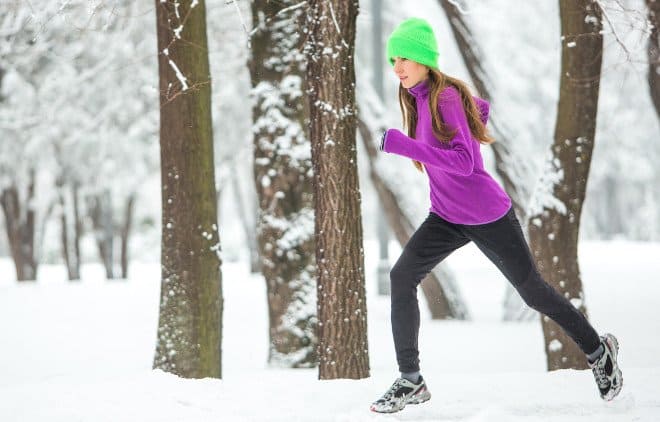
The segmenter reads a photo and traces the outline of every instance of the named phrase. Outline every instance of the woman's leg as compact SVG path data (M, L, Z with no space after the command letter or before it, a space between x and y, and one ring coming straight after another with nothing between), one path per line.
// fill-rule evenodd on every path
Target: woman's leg
M444 220L435 214L431 213L413 235L405 246L400 257L390 272L391 286L391 320L397 360L401 373L409 373L419 371L418 335L420 320L417 296L417 286L426 275L440 262L455 250L469 242L468 238L463 235L457 226Z
M501 271L515 287L527 305L552 319L569 335L587 355L599 349L600 341L597 333L583 314L551 286L543 280L535 265L530 251L522 232L520 224L512 208L504 217L492 223L476 226L460 225L464 232L479 248Z

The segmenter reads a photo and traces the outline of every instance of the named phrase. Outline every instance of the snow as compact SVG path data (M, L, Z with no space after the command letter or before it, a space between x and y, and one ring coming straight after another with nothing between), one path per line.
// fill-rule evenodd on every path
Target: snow
M314 210L310 208L303 208L300 212L292 215L287 218L276 217L269 214L263 214L263 223L267 226L278 230L282 233L276 243L279 251L287 251L287 253L295 252L295 248L307 242L314 234Z
M168 62L174 71L176 75L182 86L182 90L186 90L189 88L187 83L187 79L183 74L175 63L175 62L170 59Z
M554 157L552 151L548 151L545 163L545 168L535 186L532 196L528 205L528 210L527 215L531 216L534 224L538 225L536 221L538 219L532 217L539 216L546 209L555 209L558 213L566 215L567 211L566 205L558 198L554 194L556 187L561 185L564 177L564 171L558 159Z
M81 282L67 283L65 267L41 265L37 283L18 284L13 280L12 261L0 258L0 330L4 347L0 353L0 420L5 421L218 421L368 421L372 420L461 421L656 421L660 419L660 344L657 305L660 289L658 282L660 244L620 241L581 243L580 256L589 315L597 329L615 333L621 342L620 362L624 373L624 388L617 400L607 403L600 400L590 371L545 371L542 333L538 318L524 323L501 323L504 277L470 244L447 259L461 282L474 321L430 321L426 307L421 307L422 322L420 340L422 370L433 396L430 402L387 416L370 413L369 404L381 395L397 375L389 321L389 297L376 295L377 242L365 243L367 279L370 379L319 381L316 369L269 368L266 363L268 352L266 290L262 277L249 274L247 262L226 263L222 265L224 298L223 379L186 380L151 368L156 338L160 276L158 263L133 263L130 280L105 282L103 266L93 264L82 265ZM397 259L397 246L392 244L392 259Z
M555 339L554 339L549 343L548 347L550 351L555 352L561 350L563 346L561 342L559 340Z
M158 259L160 226L158 148L158 88L153 5L41 1L12 9L1 18L7 34L27 29L0 42L0 67L6 71L0 87L4 106L0 118L0 143L0 187L16 184L22 199L26 197L29 170L37 163L37 193L31 204L40 221L55 194L53 179L62 169L88 193L110 192L118 215L123 196L137 192L135 233L130 281L105 282L102 266L83 264L80 282L66 283L66 267L49 265L60 258L58 223L38 221L36 248L41 260L38 283L16 285L12 261L0 257L0 421L73 421L335 420L562 421L660 421L658 285L658 243L612 242L580 242L580 263L586 297L570 299L576 306L584 304L597 328L614 332L621 342L625 389L613 404L599 401L590 372L561 371L547 374L539 322L502 323L504 280L472 247L447 260L470 307L471 321L431 322L422 298L422 369L434 396L430 403L391 416L371 415L367 407L397 376L389 322L389 298L376 296L376 242L365 244L371 377L362 381L318 381L316 369L286 370L265 365L269 350L265 284L261 276L249 275L247 262L231 262L246 251L236 219L222 219L220 241L209 248L223 259L223 285L225 294L223 380L184 380L151 368L156 339L160 275L159 263L140 263L140 259ZM648 142L660 133L646 83L646 44L648 33L642 0L629 1L640 12L618 12L617 2L607 2L610 24L605 25L605 47L597 129L587 195L581 220L581 237L660 239L659 149ZM539 180L555 123L560 55L558 2L451 1L468 14L468 22L484 55L484 67L492 97L492 113L505 123L517 157L527 160L533 171L516 181L528 191ZM250 1L206 5L215 139L216 181L219 195L226 186L248 197L245 215L254 214L252 101L246 101L251 82L246 66L250 41L243 12L249 13ZM394 76L386 62L385 104L366 88L374 70L369 32L372 26L367 0L358 17L356 56L357 96L367 98L360 112L375 127L395 127L401 124ZM439 38L441 69L452 75L469 79L437 0L384 3L385 35L410 12L429 18ZM380 175L387 175L407 215L419 222L427 215L428 187L424 176L405 160L380 155L376 164ZM280 113L272 113L256 123L272 132L285 128L276 141L277 154L289 156L292 165L310 160L309 147L295 144L305 135L300 126ZM377 201L367 179L364 150L358 154L365 233L375 233ZM277 86L260 85L267 105L303 97L300 77L290 77ZM304 213L275 247L283 249L313 235L313 218ZM565 208L550 197L558 177L540 179L533 208ZM277 70L304 55L287 34L278 56L267 64ZM92 237L82 238L82 262L98 259ZM316 105L340 118L353 116L355 111L320 102ZM286 314L288 319L316 310L311 300ZM295 26L258 15L259 25ZM632 55L628 57L613 36L611 24ZM494 169L491 148L482 148L489 169ZM235 197L223 194L222 208L234 207ZM306 7L303 0L279 13ZM263 156L256 164L268 167L270 159ZM390 261L396 260L397 246L393 246ZM336 54L341 44L326 51ZM270 186L269 176L258 181ZM199 233L213 238L208 228ZM597 23L592 15L584 22Z

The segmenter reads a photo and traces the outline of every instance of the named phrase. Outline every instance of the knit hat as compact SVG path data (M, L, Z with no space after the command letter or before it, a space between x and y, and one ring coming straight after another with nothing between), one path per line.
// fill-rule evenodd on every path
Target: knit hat
M438 52L436 39L432 28L426 20L419 18L410 18L401 22L394 30L388 39L387 44L387 57L393 66L395 57L402 57L414 61L432 68L437 68Z

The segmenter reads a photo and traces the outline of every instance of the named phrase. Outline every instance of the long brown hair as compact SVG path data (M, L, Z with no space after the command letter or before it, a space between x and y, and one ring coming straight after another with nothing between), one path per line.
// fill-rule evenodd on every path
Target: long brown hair
M452 86L457 89L461 96L463 108L466 112L469 128L473 137L483 144L492 144L495 140L490 135L480 117L480 112L466 83L443 73L437 69L429 68L429 107L432 118L432 129L435 136L440 142L449 143L456 131L449 128L442 119L438 108L440 94L445 87ZM400 84L399 89L399 100L403 118L403 123L409 137L414 138L416 129L417 117L417 110L414 96ZM413 160L415 166L418 170L423 172L423 166L420 162Z

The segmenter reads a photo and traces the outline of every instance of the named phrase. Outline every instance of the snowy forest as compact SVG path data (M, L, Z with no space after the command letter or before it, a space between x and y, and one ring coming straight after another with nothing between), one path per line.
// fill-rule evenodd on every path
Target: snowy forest
M660 421L660 351L657 278L660 260L660 0L539 0L520 2L493 0L223 0L209 3L203 0L10 0L0 3L0 334L0 421L200 421L224 419L247 421L362 421L383 418L368 407L398 374L390 320L390 270L415 230L430 212L428 178L407 159L378 150L383 130L403 127L397 78L384 52L388 35L406 17L423 17L437 35L440 71L467 82L473 93L491 103L487 129L497 142L480 146L486 168L510 197L537 266L544 279L602 331L618 334L626 385L614 402L601 402L583 353L555 322L528 307L505 277L474 245L467 245L436 266L419 285L421 362L433 399L392 416L397 420L506 421Z

